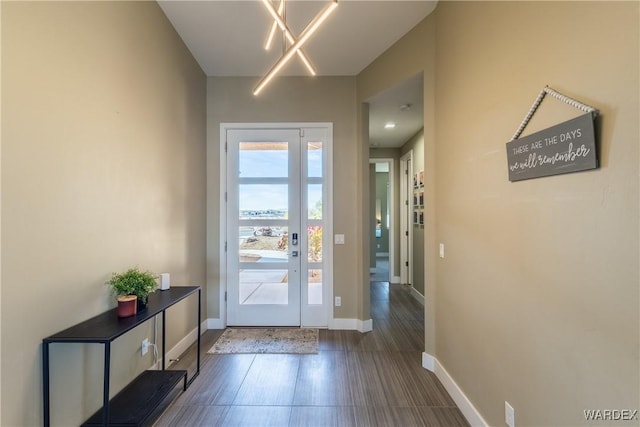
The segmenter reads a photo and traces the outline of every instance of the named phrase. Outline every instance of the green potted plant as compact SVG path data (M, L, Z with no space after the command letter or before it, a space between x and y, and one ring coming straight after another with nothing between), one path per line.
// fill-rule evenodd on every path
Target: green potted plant
M146 271L142 271L136 267L121 273L114 273L111 278L107 283L118 297L118 317L125 317L134 315L139 311L144 310L146 306L148 295L156 290L158 286L156 274ZM132 312L130 308L123 308L121 313L120 305L130 307L133 301L135 301L136 310ZM130 298L134 296L137 298Z

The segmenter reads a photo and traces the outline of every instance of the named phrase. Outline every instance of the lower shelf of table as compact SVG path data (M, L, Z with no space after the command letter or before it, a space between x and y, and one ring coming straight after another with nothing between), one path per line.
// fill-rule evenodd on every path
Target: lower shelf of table
M111 400L109 407L109 426L143 426L150 422L159 406L182 380L182 389L186 388L187 371L183 370L149 370L142 373ZM104 426L103 415L103 409L101 408L81 426L85 427L97 426Z

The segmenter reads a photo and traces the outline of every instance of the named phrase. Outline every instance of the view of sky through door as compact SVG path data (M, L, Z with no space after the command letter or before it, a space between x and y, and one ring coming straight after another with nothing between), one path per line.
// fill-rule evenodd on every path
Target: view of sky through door
M278 143L244 142L240 146L241 154L239 160L239 177L244 178L288 178L288 151L286 142ZM240 202L241 217L243 213L248 214L251 210L255 213L275 209L285 212L288 205L288 192L286 186L253 185L248 187L241 193ZM321 143L309 147L307 164L309 177L322 177L322 154ZM315 204L322 201L322 185L310 185L308 189L309 210L316 208Z

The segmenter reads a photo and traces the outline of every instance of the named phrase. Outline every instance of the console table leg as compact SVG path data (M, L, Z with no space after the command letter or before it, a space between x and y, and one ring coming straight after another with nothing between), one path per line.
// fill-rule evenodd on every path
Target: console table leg
M197 330L197 357L196 376L200 371L200 361L201 355L200 357L201 343L201 290L199 287L198 292L198 307Z
M198 298L197 321L197 345L196 366L196 370L186 384L186 387L189 387L191 384L199 374L200 370L201 356L200 358L201 340L201 289L198 289Z
M103 391L103 425L106 427L109 425L109 398L110 376L110 342L105 342L104 368Z
M165 362L166 356L166 310L163 310L162 313L162 369L164 372L166 364Z
M45 427L50 427L50 389L49 366L49 343L44 341L42 345L43 363L43 423Z

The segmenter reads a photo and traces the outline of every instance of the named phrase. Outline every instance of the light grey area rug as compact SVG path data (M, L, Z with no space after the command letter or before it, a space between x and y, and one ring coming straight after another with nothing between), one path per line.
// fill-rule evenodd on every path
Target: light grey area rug
M312 354L318 352L318 329L306 328L227 328L213 346L208 352L212 354L250 353L273 354Z

